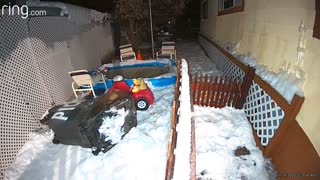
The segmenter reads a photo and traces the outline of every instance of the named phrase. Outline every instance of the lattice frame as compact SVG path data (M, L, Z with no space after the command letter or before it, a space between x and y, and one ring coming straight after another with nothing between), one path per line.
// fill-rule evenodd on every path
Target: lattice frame
M35 60L39 68L40 73L47 88L51 97L52 97L54 104L61 104L70 98L73 94L71 87L72 79L68 74L68 72L72 71L73 67L71 63L70 54L67 39L71 38L72 33L69 28L72 24L64 17L48 17L42 18L36 17L38 18L30 18L29 25L32 49L34 49Z
M273 137L280 125L286 113L277 104L257 83L253 81L253 83L250 88L246 101L244 105L244 110L246 114L248 119L252 125L257 134L260 139L262 145L266 147L269 143Z
M72 80L68 72L74 70L73 66L71 62L71 46L76 44L69 41L76 36L81 38L80 34L86 34L82 44L82 49L77 48L73 53L82 56L86 55L83 69L90 69L94 66L100 65L101 59L106 53L106 50L113 49L110 45L112 42L111 33L106 24L93 23L88 25L79 25L69 21L67 17L34 17L27 19L23 19L19 16L14 16L4 15L0 17L0 82L0 171L0 180L4 179L3 174L5 170L14 160L16 155L24 143L29 140L29 133L37 128L41 127L39 120L43 113L53 105L63 103L69 99L73 94L71 86ZM75 57L73 64L79 63ZM96 43L96 47L91 45ZM90 46L90 50L85 48ZM109 44L105 42L110 40Z
M214 46L212 45L206 40L202 37L200 35L199 40L200 44L205 48L208 55L215 63L217 67L223 74L226 77L233 80L238 79L242 81L245 76L245 72L239 67L234 63Z
M223 72L224 76L230 78L234 80L239 78L239 79L243 80L244 76L245 76L245 72L243 71L235 64L229 59L221 52L217 49L216 48L218 54L215 60L216 60L217 65L219 69Z
M29 133L40 126L39 119L45 110L50 107L50 98L33 60L34 57L28 37L27 21L17 16L0 16L1 23L0 30L1 43L0 46L0 67L1 71L0 78L0 130L0 152L0 173L1 171L0 179L3 179L3 173L7 167L11 164L22 145L29 139ZM11 25L15 23L15 27Z

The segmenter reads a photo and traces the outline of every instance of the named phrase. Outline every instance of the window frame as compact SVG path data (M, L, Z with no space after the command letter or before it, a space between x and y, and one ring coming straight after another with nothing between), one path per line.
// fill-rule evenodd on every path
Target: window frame
M240 0L240 5L225 9L221 10L220 11L220 7L223 5L224 0L218 0L218 16L219 16L235 13L239 12L243 12L244 11L245 1L246 0Z
M201 20L204 21L206 19L208 19L208 0L206 0L202 2L201 5Z
M315 16L315 20L313 30L313 37L319 39L320 39L320 0L315 0L315 7L316 11Z

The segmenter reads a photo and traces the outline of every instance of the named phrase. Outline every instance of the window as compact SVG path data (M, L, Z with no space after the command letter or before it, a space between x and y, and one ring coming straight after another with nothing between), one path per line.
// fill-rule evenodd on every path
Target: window
M218 16L223 15L229 14L237 12L241 12L244 11L244 0L219 0L219 5Z
M201 6L201 17L202 21L208 18L208 1L207 0L203 2Z
M320 39L320 0L316 0L316 10L315 21L313 31L313 37Z

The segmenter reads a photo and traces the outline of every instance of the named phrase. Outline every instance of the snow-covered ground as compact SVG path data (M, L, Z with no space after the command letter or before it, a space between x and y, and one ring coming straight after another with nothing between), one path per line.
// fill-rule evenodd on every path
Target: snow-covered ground
M92 155L91 149L87 149L76 146L56 145L51 143L53 135L49 130L43 130L32 134L31 140L23 146L17 157L15 162L9 167L5 173L5 179L30 179L34 180L51 179L110 179L123 180L164 179L165 175L167 155L168 138L171 126L171 108L174 97L174 89L172 85L168 88L153 90L155 98L155 104L150 107L147 111L140 111L137 113L138 125L129 132L118 144L105 154L101 153L97 156ZM195 105L195 110L194 115L196 124L197 176L201 179L268 179L268 173L265 168L270 163L264 159L260 150L256 146L252 134L252 129L246 118L245 114L242 110L238 110L228 107L220 109L199 107ZM188 60L192 74L201 73L218 75L220 74L213 62L207 57L197 42L177 42L177 51L178 58L182 57ZM243 146L251 155L241 155L235 156L234 152L238 147L243 150ZM179 157L175 160L179 161Z
M101 153L97 157L91 153L91 149L82 148L77 146L60 145L56 145L51 142L53 135L50 131L44 130L31 134L31 140L25 144L19 153L14 163L9 167L5 173L5 179L22 179L26 180L59 179L86 179L131 180L149 180L164 179L166 166L168 140L171 124L171 108L174 96L174 89L172 85L169 88L154 90L155 104L149 107L148 111L138 111L137 114L138 125L129 132L118 144L105 154Z
M265 160L261 152L256 145L252 133L252 129L243 110L239 110L229 107L221 108L223 109L195 106L194 107L195 129L196 139L197 165L196 163L197 178L205 180L212 179L216 180L235 179L258 180L271 179L268 175L267 169L269 166L269 162ZM248 150L247 155L235 155L235 150L238 148L244 150L244 146Z
M197 74L195 73L204 74L210 74L218 76L220 75L220 73L216 66L213 62L205 53L201 47L197 42L187 41L179 41L176 43L177 57L179 59L183 58L185 59L189 62L190 70L191 70L191 74Z

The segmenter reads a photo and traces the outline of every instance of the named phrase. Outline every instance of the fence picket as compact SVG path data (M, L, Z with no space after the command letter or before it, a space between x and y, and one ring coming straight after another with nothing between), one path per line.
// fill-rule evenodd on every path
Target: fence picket
M214 104L216 101L216 97L218 96L217 89L220 77L216 78L215 77L215 81L212 89L213 92L211 93L213 93L212 98L210 103L210 107L214 107L216 105Z
M211 99L213 94L213 89L212 91L215 79L215 77L213 76L211 76L208 88L208 93L207 100L205 105L208 106L210 106Z
M217 77L206 75L200 75L196 74L196 75L191 76L191 89L192 101L195 105L215 107L221 108L226 106L230 106L235 107L240 98L240 86L236 80L229 80L223 77Z
M198 95L198 96L196 104L199 104L200 105L202 99L201 98L202 91L201 91L203 88L203 82L202 84L203 80L203 76L201 73L199 80L199 86L198 84L199 88L197 93Z
M236 96L236 92L235 89L236 91L235 87L234 89L236 82L237 81L233 80L232 79L229 93L229 97L227 101L227 105L230 106L231 106L232 101L233 101L234 96Z
M220 109L221 105L219 104L221 104L221 100L223 96L222 94L223 90L223 86L225 82L225 78L220 78L219 85L218 86L218 90L217 103L217 107L219 107Z
M223 102L226 95L225 93L226 91L226 87L228 82L227 78L226 80L225 78L222 86L222 89L220 98L219 105L220 108L223 107Z
M203 87L201 97L201 104L200 102L201 106L204 106L206 100L206 96L208 85L208 75L205 75L203 82Z
M221 106L223 106L221 107L227 106L227 101L230 95L230 88L232 87L231 80L227 80L224 87L225 88L223 92L223 98Z
M193 99L192 100L195 105L196 94L197 88L198 75L196 73L196 75L192 77L192 86L191 84L192 90L193 88L192 95Z
M241 96L241 91L240 93L239 87L236 86L236 88L235 86L237 94L234 98L233 106L234 108L237 104Z

